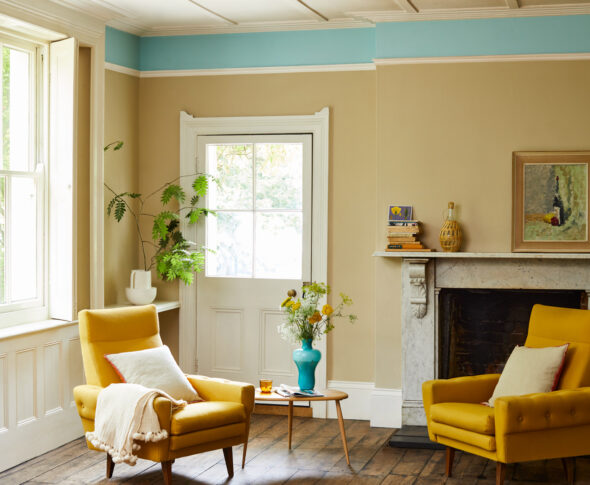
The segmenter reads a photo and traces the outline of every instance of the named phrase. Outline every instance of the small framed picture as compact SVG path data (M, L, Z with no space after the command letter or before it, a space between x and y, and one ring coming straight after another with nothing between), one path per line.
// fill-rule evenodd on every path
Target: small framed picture
M388 215L388 221L408 221L412 220L413 213L412 206L394 205L390 205Z
M590 222L590 212L588 206L590 190L589 178L590 152L513 152L513 225L512 250L516 252L590 252L589 228Z

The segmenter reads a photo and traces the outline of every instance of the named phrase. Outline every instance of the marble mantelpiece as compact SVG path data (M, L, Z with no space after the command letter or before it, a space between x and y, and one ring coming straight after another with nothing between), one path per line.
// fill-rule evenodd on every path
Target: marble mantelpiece
M556 289L583 290L590 294L590 254L550 253L473 253L375 252L374 256L402 259L402 392L403 399L402 420L404 425L425 425L425 419L421 396L421 386L423 382L437 377L438 367L438 294L441 288L498 289Z

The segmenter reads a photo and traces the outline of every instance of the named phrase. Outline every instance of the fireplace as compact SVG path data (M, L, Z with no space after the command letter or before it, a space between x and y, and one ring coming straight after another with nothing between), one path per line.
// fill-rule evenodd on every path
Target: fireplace
M411 256L385 252L388 258L392 254L402 258L402 425L424 425L426 421L422 401L422 383L431 379L492 372L498 372L515 345L524 343L531 308L534 303L571 307L584 308L590 288L590 254L526 254L504 253L430 253L423 256L418 253ZM447 312L452 316L451 322L445 323L442 315ZM470 310L463 305L464 301L475 303ZM467 353L465 342L470 342L474 349Z
M438 297L438 377L449 378L490 373L501 373L508 357L516 345L523 345L527 336L529 316L533 305L537 303L554 306L574 308L587 308L586 291L575 290L470 289L441 288Z

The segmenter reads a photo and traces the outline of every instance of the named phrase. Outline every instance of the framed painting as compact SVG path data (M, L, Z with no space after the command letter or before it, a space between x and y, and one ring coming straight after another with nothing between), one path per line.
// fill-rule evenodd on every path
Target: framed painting
M517 252L590 252L589 230L590 222L590 214L588 204L590 190L589 179L590 152L513 152L513 206L512 251Z
M390 205L388 211L388 221L408 221L412 220L413 211L412 206L394 205Z

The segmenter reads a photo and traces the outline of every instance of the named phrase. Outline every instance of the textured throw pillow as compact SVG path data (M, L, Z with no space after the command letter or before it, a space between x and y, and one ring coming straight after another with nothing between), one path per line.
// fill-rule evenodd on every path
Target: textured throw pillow
M569 343L561 346L541 348L532 348L521 346L516 346L506 364L491 398L487 404L493 408L496 398L506 396L516 396L537 393L548 392L556 389L563 366L566 353Z
M175 399L190 402L201 400L199 396L175 361L167 345L139 351L110 354L104 356L113 367L123 382L142 385L149 388L162 390Z

